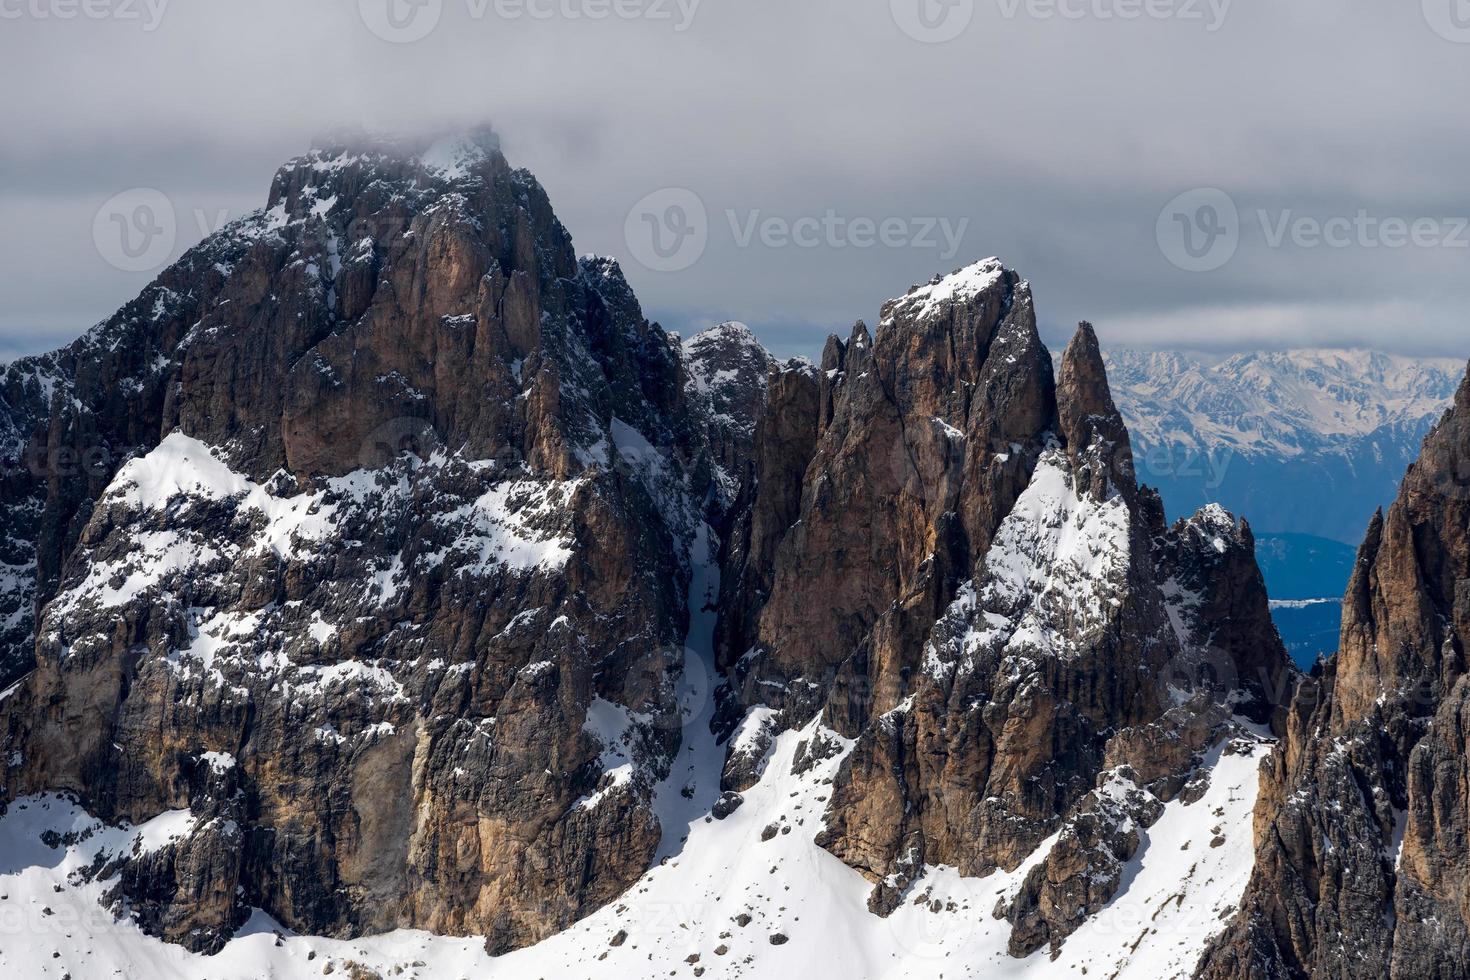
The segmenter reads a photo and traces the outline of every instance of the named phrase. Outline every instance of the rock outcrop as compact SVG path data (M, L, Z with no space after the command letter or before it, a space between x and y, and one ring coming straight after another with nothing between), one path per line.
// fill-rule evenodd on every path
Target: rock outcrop
M1391 508L1373 519L1345 600L1340 652L1301 687L1287 715L1285 736L1263 768L1262 794L1257 804L1255 870L1239 914L1201 961L1201 978L1343 977L1445 978L1470 976L1470 851L1465 821L1470 787L1466 764L1467 673L1464 653L1470 637L1470 381L1468 376L1449 411L1428 437Z
M820 385L817 372L805 360L795 360L771 371L755 431L754 458L731 510L731 522L723 538L720 614L717 622L716 647L720 666L727 669L751 649L756 639L759 614L772 593L775 556L782 540L799 518L804 475L814 453L819 430Z
M820 364L775 361L744 327L727 323L684 342L647 321L615 261L577 257L539 185L484 135L431 142L324 146L280 169L265 208L220 231L68 350L11 364L0 381L0 447L10 465L1 484L0 801L64 790L99 818L173 829L98 866L111 905L154 934L204 952L219 950L255 907L300 933L348 937L404 927L484 937L495 954L540 940L620 897L689 838L675 813L737 825L783 734L789 775L820 774L823 817L766 826L765 845L797 828L872 881L871 911L890 915L935 864L972 876L1015 871L1018 883L995 908L1016 957L1060 946L1126 884L1125 869L1168 804L1200 798L1211 760L1298 724L1280 705L1298 679L1273 632L1247 526L1212 508L1166 529L1156 494L1139 485L1093 329L1083 323L1056 370L1038 334L1029 284L993 258L936 278L883 306L878 329L829 340ZM1442 578L1461 553L1444 545L1413 567ZM1453 904L1453 885L1424 871L1424 895ZM691 649L691 623L714 618L709 651ZM1424 663L1401 644L1387 671ZM84 475L63 473L61 459L86 459Z
M1112 897L1143 826L1180 792L1208 751L1231 738L1252 738L1232 717L1234 707L1268 722L1276 708L1259 673L1290 690L1296 676L1272 627L1247 528L1212 509L1166 532L1156 496L1135 484L1128 436L1110 396L1095 335L1084 323L1063 358L1058 380L1036 332L1029 286L992 259L920 287L886 306L876 336L860 324L847 341L829 340L820 378L818 436L796 513L774 554L770 588L750 645L733 664L734 682L750 712L734 737L725 783L735 789L753 781L773 733L821 713L825 724L856 743L838 774L818 842L875 882L869 908L891 913L926 866L948 865L969 876L1014 869L1049 837L1059 835L1051 858L1038 869L1056 888L1028 887L1003 911L1015 925L1014 954L1060 943L1081 920ZM1080 906L1061 896L1084 883L1091 892ZM1208 621L1219 608L1241 614L1234 625ZM721 615L749 623L738 602ZM1214 657L1230 667L1222 674L1206 669Z
M729 321L703 330L683 342L683 354L688 366L687 375L691 403L708 409L709 451L713 460L725 476L725 488L731 492L747 479L757 438L756 425L765 410L768 376L780 366L746 325Z
M1255 559L1255 540L1247 521L1234 518L1217 505L1208 505L1192 517L1164 529L1162 508L1154 496L1145 505L1154 527L1154 545L1164 577L1160 582L1184 653L1168 670L1181 676L1178 688L1185 690L1210 688L1224 698L1233 695L1232 710L1280 735L1284 729L1284 712L1300 675L1282 658L1283 645L1272 622L1264 580Z
M486 935L493 950L531 943L614 898L647 868L661 837L651 797L680 741L674 690L682 670L689 552L712 471L689 405L679 344L644 318L614 262L578 259L534 178L508 166L490 137L425 145L325 146L279 171L266 209L226 228L70 350L9 369L24 398L8 422L48 454L98 440L127 463L82 481L56 477L5 502L38 543L34 669L0 705L11 763L3 775L4 799L42 789L70 789L102 817L137 821L187 808L194 832L122 872L116 897L165 938L213 949L257 906L299 931L338 936L405 926ZM216 779L203 759L234 760Z

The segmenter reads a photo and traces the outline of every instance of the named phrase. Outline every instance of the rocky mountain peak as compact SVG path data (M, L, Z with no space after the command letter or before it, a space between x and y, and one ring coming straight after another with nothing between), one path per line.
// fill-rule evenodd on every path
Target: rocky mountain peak
M1227 753L1241 768L1212 798L1234 800L1263 741L1239 713L1273 724L1277 660L1246 526L1215 510L1165 529L1160 506L1113 462L1129 452L1091 328L1083 325L1054 375L1026 281L993 258L938 277L883 305L878 328L828 340L821 367L771 358L745 327L727 323L683 341L647 320L615 260L576 255L536 181L480 139L322 146L280 170L266 208L212 237L74 347L7 372L0 432L52 452L94 440L125 450L82 486L24 478L2 486L7 546L35 559L29 608L0 700L0 802L63 789L90 820L148 827L146 845L107 835L87 863L106 885L96 896L151 934L212 954L259 909L296 934L349 937L407 928L481 937L494 956L539 942L711 867L709 828L724 821L761 846L826 849L871 883L867 909L893 918L944 875L988 876L983 912L1011 955L1061 951L1126 885L1149 826L1204 798ZM770 890L768 862L757 880L699 893L714 905ZM780 817L764 828L741 828L752 804Z
M769 353L746 324L731 321L706 328L683 342L683 355L688 367L688 382L696 399L708 402L713 413L710 422L719 435L712 449L723 472L736 484L747 475L757 423L764 406L769 375L780 368L779 362Z
M684 356L689 365L689 380L701 394L708 394L717 414L733 429L747 436L753 435L766 389L766 376L780 365L744 323L728 322L707 328L684 341Z
M990 257L943 275L936 275L928 283L912 286L905 295L884 304L881 320L882 325L901 319L916 323L938 317L942 318L969 304L1007 278L1008 272L999 258Z
M800 496L786 498L785 522L768 577L746 595L762 606L753 618L736 604L722 605L721 622L758 624L729 633L750 639L742 656L729 652L739 706L727 711L763 721L737 730L723 785L735 793L760 781L773 734L819 713L823 724L855 744L836 778L820 844L874 881L869 908L891 914L928 864L949 864L973 875L1014 867L1058 827L1088 825L1088 834L1112 835L1176 793L1207 749L1234 730L1231 704L1248 701L1270 719L1272 688L1239 698L1235 656L1290 686L1291 678L1251 553L1249 529L1211 511L1154 543L1156 516L1145 512L1131 478L1129 439L1112 401L1095 335L1085 324L1064 357L1060 384L1037 334L1029 285L997 261L988 260L935 279L884 305L879 329L870 339L860 323L848 341L830 338L823 356L821 420ZM1061 943L1113 891L1105 884L1079 906L1036 880L1004 911L1014 930L1014 954ZM1090 791L1104 770L1126 758L1145 795L1101 819ZM1045 867L1053 878L1120 880L1089 858L1059 846ZM1217 601L1241 616L1237 634L1204 634L1189 605ZM1227 669L1216 674L1209 654L1184 651L1210 642ZM1111 677L1105 692L1082 678ZM1210 561L1218 540L1229 560Z
M1096 493L1105 494L1115 489L1130 496L1135 492L1132 451L1128 431L1113 400L1101 350L1093 326L1083 321L1062 355L1057 384L1058 426L1069 451Z
M49 479L5 489L7 528L40 556L25 637L30 670L0 704L11 764L0 775L0 798L46 789L71 789L102 818L135 820L182 808L200 816L199 830L123 872L111 898L134 909L149 930L197 949L217 949L257 906L302 932L349 933L413 926L486 935L497 952L541 938L616 896L649 866L662 838L653 798L677 748L691 564L700 547L707 406L687 399L679 345L643 317L615 262L579 262L536 182L482 141L318 149L280 170L267 208L222 230L163 273L141 298L45 365L61 362L67 398L35 399L9 420L49 456L98 444L126 450L87 484ZM239 762L219 779L201 777L201 759L227 755ZM303 811L301 799L337 801ZM67 703L58 715L34 706Z
M1464 720L1470 710L1466 657L1470 623L1470 379L1468 373L1450 409L1430 433L1391 507L1373 517L1344 601L1340 652L1299 689L1286 718L1286 735L1263 771L1255 867L1240 913L1201 962L1203 977L1341 976L1346 978L1456 976L1469 972L1470 898L1463 887L1470 858L1464 816L1470 781L1465 762Z

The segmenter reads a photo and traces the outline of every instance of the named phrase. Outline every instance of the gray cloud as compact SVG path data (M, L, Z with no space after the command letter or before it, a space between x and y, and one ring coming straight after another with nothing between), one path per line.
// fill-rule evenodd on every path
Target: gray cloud
M1453 219L1470 213L1460 162L1470 156L1470 131L1456 124L1470 79L1470 45L1441 38L1417 3L1235 0L1217 24L1205 0L1156 0L1169 17L1105 18L1144 6L1112 0L973 0L968 28L945 44L921 44L899 29L920 0L590 0L429 0L438 23L421 41L395 44L372 33L389 0L312 4L288 0L164 4L154 30L144 0L97 0L99 11L142 16L56 19L68 0L0 0L0 64L11 96L0 109L0 220L8 232L0 249L0 358L66 341L135 294L149 275L112 268L92 245L92 217L110 196L137 186L162 190L180 218L175 252L190 244L221 207L238 214L262 203L274 168L332 125L411 129L493 120L513 161L538 173L581 250L619 255L650 314L683 331L726 317L749 321L779 353L815 352L826 332L875 316L884 298L969 260L997 253L1032 281L1048 339L1063 338L1077 318L1093 319L1106 341L1211 348L1364 343L1411 353L1470 354L1468 248L1455 245L1447 222L1436 245L1270 239L1284 218ZM693 190L708 215L708 242L697 262L674 273L639 266L623 230L634 202L668 187ZM1196 186L1224 189L1239 213L1237 248L1219 269L1190 273L1171 264L1155 233L1162 207ZM793 233L830 217L843 229L795 244L738 232L769 220ZM920 240L924 218L965 225L958 253ZM904 234L864 247L863 221L903 223ZM616 8L645 16L589 18Z

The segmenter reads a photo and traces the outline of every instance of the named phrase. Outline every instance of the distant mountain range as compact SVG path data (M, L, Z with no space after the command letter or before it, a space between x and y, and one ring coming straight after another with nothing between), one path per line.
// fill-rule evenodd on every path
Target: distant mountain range
M1448 406L1466 366L1455 359L1416 359L1363 350L1303 350L1240 354L1215 362L1177 352L1112 349L1104 355L1118 404L1130 428L1141 480L1159 488L1171 513L1191 512L1204 502L1218 502L1249 519L1258 533L1310 534L1356 546L1375 509L1391 501L1407 466L1417 455L1422 439Z
M1455 359L1417 359L1364 350L1302 350L1240 354L1216 361L1172 351L1142 351L1114 348L1104 354L1116 401L1130 429L1140 480L1158 488L1171 515L1191 513L1204 502L1217 502L1250 521L1257 534L1257 555L1271 595L1275 620L1292 655L1304 666L1336 647L1342 596L1351 573L1355 550L1374 511L1392 501L1407 467L1417 457L1422 440L1450 404L1465 365Z

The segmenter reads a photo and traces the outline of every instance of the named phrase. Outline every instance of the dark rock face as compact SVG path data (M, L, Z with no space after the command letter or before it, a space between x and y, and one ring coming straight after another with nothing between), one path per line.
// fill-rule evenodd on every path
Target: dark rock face
M1430 435L1391 509L1373 519L1345 600L1341 652L1298 692L1286 721L1286 735L1263 769L1262 793L1256 812L1256 866L1240 913L1201 961L1202 977L1459 977L1470 975L1470 905L1466 898L1470 867L1466 828L1466 647L1470 627L1470 386L1468 377L1450 410Z
M690 401L709 407L710 452L713 459L734 486L747 479L757 438L756 427L766 406L768 375L780 367L745 324L730 322L711 327L683 342L683 353L688 366L688 385L695 396Z
M1026 956L1052 942L1053 947L1113 898L1120 885L1125 864L1139 848L1141 832L1158 819L1164 808L1158 799L1121 773L1086 797L1069 816L1058 841L1044 861L1030 872L1015 899L1003 911L1013 928L1008 951L1014 956Z
M840 769L818 843L872 879L871 910L891 913L925 864L949 864L968 876L1014 868L1060 827L1070 828L1009 908L1015 955L1058 943L1114 894L1143 827L1180 791L1210 748L1242 733L1224 706L1238 701L1272 714L1267 695L1237 691L1235 658L1290 686L1295 678L1271 623L1246 529L1228 518L1225 542L1206 535L1213 511L1165 532L1156 497L1134 484L1128 436L1110 397L1095 336L1085 323L1063 358L1058 383L1036 334L1029 289L1015 274L990 261L939 279L888 305L876 337L859 324L848 341L829 340L823 362L815 453L805 472L799 510L774 555L771 587L750 650L734 665L735 681L751 713L734 744L725 778L733 788L749 785L773 727L793 725L822 710L824 723L857 743ZM1183 664L1209 661L1197 645L1216 640L1230 669L1224 678ZM1243 618L1219 637L1206 632L1204 614L1235 606ZM1204 596L1185 609L1167 586L1179 581Z
M771 371L755 431L754 458L732 509L733 520L724 538L720 606L716 632L716 648L720 667L730 667L752 647L756 640L759 614L771 594L776 553L784 537L800 516L803 477L814 453L818 434L821 389L816 371L806 361L794 361Z
M824 359L824 403L832 406L803 485L800 519L778 548L770 601L760 614L758 655L746 679L747 701L764 700L781 684L778 706L809 715L830 698L829 722L846 736L862 730L869 718L894 708L906 695L904 673L916 666L927 630L942 612L969 555L983 550L1024 486L1055 409L1049 360L1036 334L1029 288L1013 273L990 261L922 287L886 305L876 340L859 324L846 344L830 344Z
M281 169L267 207L194 251L121 313L67 351L9 369L10 430L47 449L100 441L135 458L88 481L21 482L5 514L37 542L35 670L0 708L0 726L21 763L3 773L5 798L47 787L73 790L103 817L141 820L187 806L199 830L121 872L117 892L152 930L193 947L214 949L254 904L298 930L337 935L407 926L488 935L493 950L532 942L611 900L645 870L661 837L650 796L679 742L673 689L682 668L688 553L698 512L704 432L692 420L677 342L644 319L614 263L578 260L534 179L509 167L489 140L422 147L324 148ZM196 779L201 759L214 752L236 760L227 784Z
M1209 686L1224 696L1234 691L1237 697L1233 707L1240 714L1281 734L1284 727L1284 711L1299 675L1287 666L1289 659L1270 616L1266 587L1255 558L1255 540L1246 521L1235 519L1218 506L1211 504L1189 519L1179 521L1165 531L1161 526L1163 508L1150 505L1156 524L1154 543L1161 569L1168 573L1160 583L1174 615L1186 655L1169 668L1172 672L1190 675L1180 679L1183 690Z
M0 684L7 685L34 667L35 611L55 594L64 565L94 502L106 488L118 466L131 455L151 449L172 424L182 340L217 305L243 301L240 282L230 274L251 258L257 239L255 222L235 223L194 248L117 313L62 350L7 364L0 385L0 559L5 588L0 603ZM277 326L302 311L286 302L271 301Z
M1029 285L993 258L936 279L883 306L880 327L829 340L820 365L774 361L744 328L724 324L683 343L648 321L612 260L578 259L539 186L484 137L413 146L381 142L322 148L281 168L265 209L216 234L71 349L9 366L0 382L0 444L9 460L56 459L103 447L80 478L52 464L8 467L0 488L0 570L13 584L0 608L0 802L43 790L69 790L101 818L139 821L187 810L186 832L106 868L110 902L165 939L214 952L256 906L298 931L339 937L404 927L483 936L494 953L543 939L626 892L661 851L660 794L693 787L670 776L690 709L681 699L694 565L707 551L720 568L714 663L717 730L728 748L712 818L730 818L764 774L777 736L821 717L792 759L797 773L827 762L836 770L818 843L873 881L872 910L892 913L926 865L947 864L973 876L1039 859L1003 908L1015 956L1058 946L1121 887L1124 867L1166 802L1196 793L1205 757L1248 735L1235 714L1291 731L1278 699L1296 680L1271 626L1247 527L1212 509L1165 529L1157 497L1134 481L1128 435L1112 402L1094 332L1084 323L1056 372L1038 336Z

